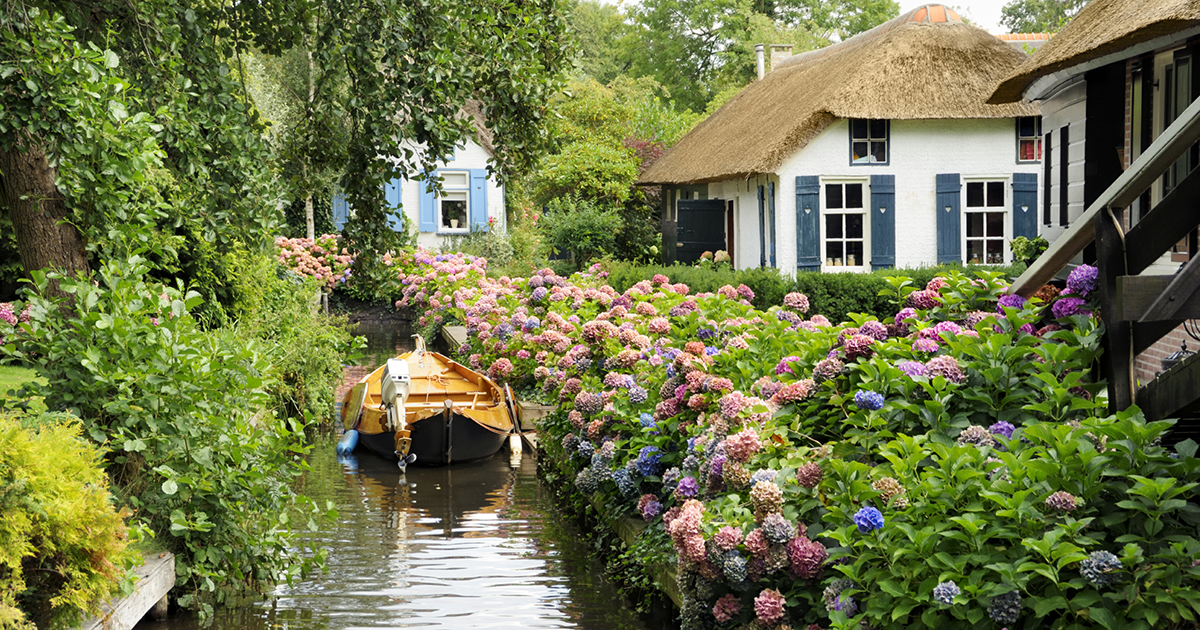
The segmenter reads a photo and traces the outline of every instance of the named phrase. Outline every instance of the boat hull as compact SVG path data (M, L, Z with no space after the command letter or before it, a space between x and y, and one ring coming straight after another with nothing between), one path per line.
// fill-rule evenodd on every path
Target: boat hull
M485 458L495 454L503 446L508 434L497 433L480 425L471 419L457 414L450 414L449 422L444 414L423 419L410 425L412 442L410 452L418 457L412 465L423 466L441 466ZM397 461L393 431L373 434L360 433L359 444L380 457Z

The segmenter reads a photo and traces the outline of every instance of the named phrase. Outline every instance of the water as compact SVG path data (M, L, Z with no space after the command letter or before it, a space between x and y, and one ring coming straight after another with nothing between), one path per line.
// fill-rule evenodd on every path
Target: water
M201 623L187 612L161 623L146 621L136 626L140 630L340 629L359 628L422 628L435 629L512 628L647 629L651 624L635 614L602 575L602 566L589 557L591 549L571 523L556 514L549 493L536 477L536 460L529 454L513 459L506 450L483 461L438 468L412 467L402 476L395 465L361 451L340 461L333 451L337 436L319 436L309 459L312 469L300 482L298 489L321 504L331 500L340 514L334 523L323 523L318 532L304 533L300 546L328 549L327 571L276 589L265 601L235 609L218 610L211 622ZM407 340L375 341L379 356L389 356L388 349Z

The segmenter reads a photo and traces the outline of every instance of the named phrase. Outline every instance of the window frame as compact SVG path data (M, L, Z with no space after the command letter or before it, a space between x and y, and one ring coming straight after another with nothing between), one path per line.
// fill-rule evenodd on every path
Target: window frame
M1011 209L1013 190L1011 175L996 175L994 176L975 176L963 177L960 204L962 215L960 234L963 264L989 265L998 266L1011 264L1011 252L1009 246L1012 239L1012 214ZM968 206L970 184L984 184L984 206ZM1002 198L999 206L987 206L988 183L997 183L1001 184ZM1001 214L1001 235L997 237L987 234L987 214ZM980 236L969 236L971 214L984 214L983 226L984 234ZM987 262L987 242L999 240L1001 244L1000 250L1001 258L998 262ZM969 243L973 241L982 241L984 260L980 262L971 262Z
M438 174L442 179L441 190L435 199L435 217L437 229L436 233L440 235L458 235L470 233L471 189L471 174L469 170L440 170ZM452 228L444 224L443 217L442 205L445 200L462 201L464 205L464 217L461 221L459 228ZM446 175L461 175L465 178L465 184L459 185L449 185L446 180ZM450 194L457 196L461 195L462 199L449 199Z
M848 157L850 166L890 166L891 151L890 142L890 119L861 119L847 118L848 148ZM868 158L870 158L870 143L880 141L871 134L871 121L881 121L884 125L884 134L882 138L886 155L885 161L855 161L854 144L856 140L854 133L854 121L865 121L867 125L867 135L865 140L868 146ZM865 141L859 138L860 142Z
M821 218L819 225L821 272L830 272L868 273L871 269L869 260L871 239L870 222L870 179L865 177L822 177L819 182L818 199ZM827 246L830 241L828 236L827 221L830 215L843 215L860 214L862 218L862 258L856 266L830 264ZM862 208L845 208L845 184L858 184L862 186ZM843 208L828 208L827 188L830 184L843 186ZM843 236L834 240L843 243L843 260L848 260L848 255L845 248L845 242L852 242L861 239L848 239L845 235L845 224L843 218Z
M1044 151L1045 147L1043 143L1041 132L1042 128L1042 116L1015 117L1016 155L1016 163L1021 164L1030 164L1041 163L1045 156ZM1032 140L1035 144L1035 153L1038 157L1031 159L1023 159L1021 150L1022 142L1028 140ZM1021 120L1029 118L1034 119L1034 136L1021 136Z

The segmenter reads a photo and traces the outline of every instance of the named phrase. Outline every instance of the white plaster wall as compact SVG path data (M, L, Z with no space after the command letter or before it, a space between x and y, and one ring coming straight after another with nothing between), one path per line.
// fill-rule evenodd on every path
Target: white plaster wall
M776 208L777 254L778 267L786 274L794 275L796 268L796 232L795 177L802 175L816 175L826 178L869 180L871 174L895 175L896 195L896 267L936 266L936 174L959 173L963 181L972 178L1004 178L1010 180L1014 172L1041 174L1041 163L1017 163L1016 122L1012 119L978 119L973 120L892 120L890 127L890 159L888 165L851 165L848 122L840 119L823 131L803 149L782 163L778 171ZM731 186L738 191L735 264L740 269L759 266L758 218L756 186L767 181L766 176L739 182L710 183L710 198L729 198ZM1011 211L1011 191L1009 187L1006 211ZM1011 235L1011 219L1009 215L1005 233Z
M456 151L453 160L445 164L439 163L438 169L482 169L487 167L488 152L475 142L468 140L465 146L460 146ZM488 216L495 219L497 228L502 231L507 230L504 203L504 188L492 177L488 177L487 202ZM425 182L404 180L401 187L402 206L406 217L414 227L419 227L419 197ZM418 232L417 244L436 251L448 237L440 236L435 233ZM412 148L416 150L415 144Z

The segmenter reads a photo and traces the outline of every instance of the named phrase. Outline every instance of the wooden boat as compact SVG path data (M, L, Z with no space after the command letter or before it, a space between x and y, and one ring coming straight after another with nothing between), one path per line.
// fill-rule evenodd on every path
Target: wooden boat
M514 430L513 414L505 391L488 378L438 353L427 351L422 340L417 336L417 349L394 358L362 379L344 397L341 416L346 435L339 446L339 452L355 450L354 440L375 454L399 462L402 469L415 458L417 465L439 466L479 459L495 454Z

